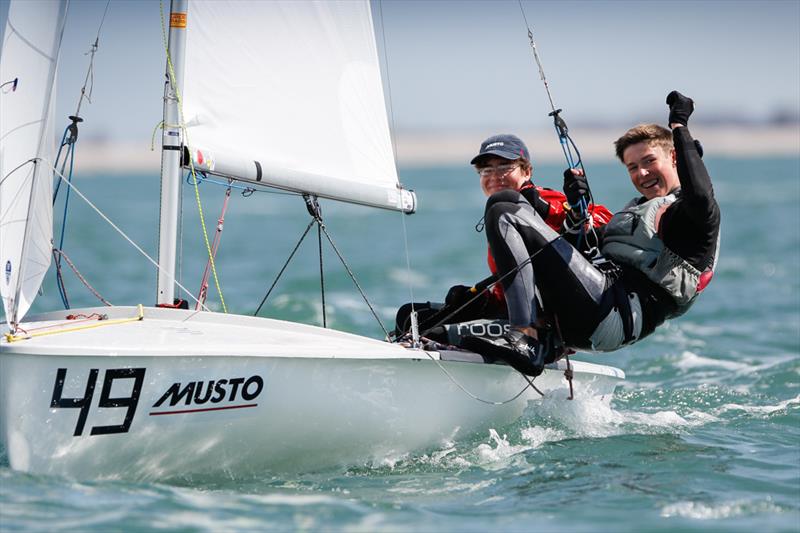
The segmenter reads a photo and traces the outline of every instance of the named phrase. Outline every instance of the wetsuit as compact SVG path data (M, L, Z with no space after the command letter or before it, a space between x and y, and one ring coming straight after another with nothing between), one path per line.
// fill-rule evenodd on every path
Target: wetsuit
M559 233L563 231L564 225L567 218L567 212L565 208L566 196L562 192L547 188L534 185L531 181L527 181L519 190L520 195L533 207L535 211L548 227ZM612 215L608 209L602 205L589 204L588 209L592 215L593 225L600 228L609 221ZM490 300L488 307L493 309L499 306L505 312L506 302L502 283L495 283L488 292ZM490 270L493 275L498 275L498 268L490 246L486 258Z
M600 245L604 255L615 259L599 266L588 261L563 237L553 230L519 193L506 190L492 195L487 202L485 217L487 237L501 276L516 271L503 279L511 325L532 325L536 318L535 288L539 289L545 310L554 317L566 345L575 348L603 351L613 350L647 336L667 319L685 312L710 279L715 265L718 246L720 212L714 196L710 178L687 127L679 127L672 131L681 188L664 198L647 201L643 198L634 200L599 231ZM634 247L618 230L623 227L634 228L658 207L648 202L660 202L666 206L657 233L651 227L650 239L653 250L662 249L657 261L636 263Z
M536 212L546 226L555 230L561 230L567 217L564 205L566 198L562 192L534 185L529 179L522 186L518 192L511 191ZM486 298L478 298L455 314L449 317L448 323L466 322L479 319L504 319L508 317L507 305L502 283L494 283L486 293ZM410 327L410 315L412 308L418 312L421 329L440 318L444 303L430 302L407 303L399 308L396 317L396 332L408 331ZM589 209L597 226L607 223L611 217L610 211L602 205L589 204ZM427 333L427 337L447 343L447 337L441 327ZM491 274L498 275L498 268L490 248L487 255L487 260ZM453 307L461 307L461 302L451 302ZM473 295L467 295L471 299Z

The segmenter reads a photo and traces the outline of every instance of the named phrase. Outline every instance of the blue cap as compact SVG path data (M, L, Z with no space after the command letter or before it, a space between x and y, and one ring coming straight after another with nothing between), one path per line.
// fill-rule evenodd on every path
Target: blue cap
M517 136L510 134L501 134L490 137L481 143L479 154L470 161L472 165L476 164L480 159L491 156L495 156L510 160L516 160L522 158L530 162L529 152L523 141Z

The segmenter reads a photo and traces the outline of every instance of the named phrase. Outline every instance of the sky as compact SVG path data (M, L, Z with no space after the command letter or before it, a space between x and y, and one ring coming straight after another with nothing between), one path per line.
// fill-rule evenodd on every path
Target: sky
M800 0L627 1L523 1L556 105L564 110L564 117L572 124L626 124L637 121L666 119L664 97L675 88L696 99L696 120L767 121L780 114L796 117L800 114ZM385 58L395 129L406 131L448 131L492 127L507 129L548 127L549 104L529 45L525 24L518 1L438 1L385 0L372 3L378 41ZM90 138L129 142L149 140L162 115L164 60L159 1L112 1L104 22L94 66L92 102L83 106L84 134ZM103 0L72 0L62 46L57 105L57 118L74 113L88 65L87 52L94 40L107 3ZM0 27L5 28L9 0L0 0Z

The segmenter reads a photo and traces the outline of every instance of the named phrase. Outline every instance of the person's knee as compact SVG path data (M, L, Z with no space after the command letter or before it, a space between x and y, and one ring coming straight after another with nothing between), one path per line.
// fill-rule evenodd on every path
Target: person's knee
M517 204L525 198L520 193L512 189L506 189L493 193L487 200L485 211L488 212L493 206L504 203Z
M525 200L519 193L511 189L507 189L492 194L487 201L484 213L484 221L487 231L487 235L492 232L496 233L499 225L499 221L503 214L519 212L520 200Z

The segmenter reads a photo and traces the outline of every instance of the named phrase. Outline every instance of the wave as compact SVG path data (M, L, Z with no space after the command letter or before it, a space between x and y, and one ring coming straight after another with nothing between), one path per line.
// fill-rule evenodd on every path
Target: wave
M737 516L768 513L779 513L785 510L773 503L770 499L758 501L752 501L742 500L724 503L710 504L691 501L682 501L662 507L661 516L666 518L675 517L691 518L700 520L723 519Z
M717 416L731 411L742 411L748 414L758 416L768 416L774 413L786 411L793 406L800 406L800 395L795 397L785 400L774 405L746 405L731 403L724 404L713 411Z
M734 371L752 370L752 365L745 363L711 358L698 355L690 351L683 351L674 366L682 370L687 370L706 367L717 368Z

